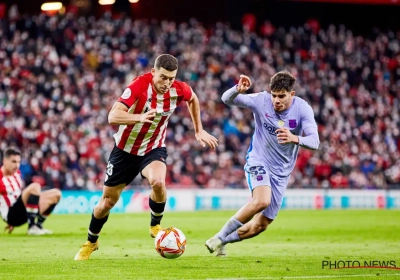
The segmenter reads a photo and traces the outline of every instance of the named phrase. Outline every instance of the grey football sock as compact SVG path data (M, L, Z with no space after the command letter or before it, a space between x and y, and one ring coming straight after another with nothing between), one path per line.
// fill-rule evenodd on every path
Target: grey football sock
M238 231L237 230L235 231L230 234L224 239L222 241L222 245L224 245L228 243L232 243L241 241L241 240L238 234Z
M223 240L230 234L242 226L243 224L234 217L231 217L223 227L216 235L216 236L222 240Z

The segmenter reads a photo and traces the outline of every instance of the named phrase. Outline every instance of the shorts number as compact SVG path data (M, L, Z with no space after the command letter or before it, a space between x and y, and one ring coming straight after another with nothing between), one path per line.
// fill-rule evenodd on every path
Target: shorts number
M106 171L107 175L111 176L113 173L113 166L114 168L113 164L112 164L109 162L108 162Z
M266 172L263 166L253 166L249 168L250 173L254 175L262 175L266 174Z

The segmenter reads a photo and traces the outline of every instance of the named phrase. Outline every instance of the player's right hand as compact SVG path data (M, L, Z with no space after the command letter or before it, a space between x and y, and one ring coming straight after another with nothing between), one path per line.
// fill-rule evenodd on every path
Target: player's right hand
M240 78L237 86L237 90L239 93L243 93L247 91L251 86L251 81L249 77L245 75L240 75Z
M144 123L152 123L153 121L153 119L156 115L156 109L153 109L149 110L149 111L145 113L140 115L140 117L139 122Z
M14 229L14 226L10 225L7 225L4 230L5 230L6 232L7 230L10 235Z

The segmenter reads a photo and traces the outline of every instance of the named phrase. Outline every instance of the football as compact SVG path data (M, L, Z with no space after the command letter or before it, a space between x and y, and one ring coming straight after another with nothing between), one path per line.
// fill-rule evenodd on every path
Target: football
M157 235L155 239L155 248L158 253L163 257L169 259L174 259L180 257L184 252L186 248L186 238L182 231L177 228L173 227L169 227L160 231Z

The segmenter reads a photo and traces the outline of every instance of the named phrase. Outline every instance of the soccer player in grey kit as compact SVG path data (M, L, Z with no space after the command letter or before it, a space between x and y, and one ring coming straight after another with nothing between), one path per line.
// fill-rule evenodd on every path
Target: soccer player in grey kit
M275 73L270 82L270 93L264 92L249 94L243 94L251 87L251 81L249 77L241 75L238 84L224 93L221 100L228 105L251 109L254 115L255 129L246 157L246 164L244 168L248 186L252 194L252 201L241 208L234 216L230 218L220 231L213 237L206 241L206 246L211 253L216 252L216 256L225 256L225 244L237 242L254 237L266 230L268 226L275 218L280 208L289 179L297 158L299 147L315 150L319 147L319 137L312 107L304 100L295 96L294 87L296 79L287 71Z

